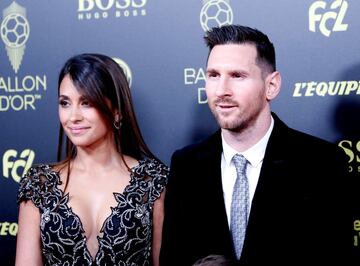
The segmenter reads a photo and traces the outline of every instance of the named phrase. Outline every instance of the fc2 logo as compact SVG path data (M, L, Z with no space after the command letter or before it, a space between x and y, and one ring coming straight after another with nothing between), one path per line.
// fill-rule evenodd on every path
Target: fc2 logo
M327 7L327 3L324 1L316 1L310 6L309 11L309 30L316 33L316 24L319 23L318 27L320 31L324 36L329 37L332 32L339 31L346 31L348 27L348 24L344 24L343 21L347 11L348 5L347 1L341 0L336 0L330 5L330 9L336 11L324 11ZM334 25L330 29L327 27ZM330 23L332 19L334 23Z
M12 149L8 150L4 153L2 162L3 164L3 176L7 178L11 177L17 182L19 182L21 178L28 170L31 166L34 160L35 156L35 154L33 150L27 149L23 150L20 154L20 156L18 156L18 152L15 150ZM20 172L19 174L19 170L23 170Z

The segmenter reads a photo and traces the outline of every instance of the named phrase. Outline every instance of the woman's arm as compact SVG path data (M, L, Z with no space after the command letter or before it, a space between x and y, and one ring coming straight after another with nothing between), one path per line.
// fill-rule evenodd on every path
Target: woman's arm
M32 266L43 265L42 258L40 236L40 214L38 209L31 200L27 200L20 203L18 222L18 229L16 249L16 259L15 266Z
M162 229L164 217L164 206L165 188L164 190L161 194L160 198L159 198L154 202L153 219L153 237L152 248L153 266L159 266L159 259L160 251L162 236Z

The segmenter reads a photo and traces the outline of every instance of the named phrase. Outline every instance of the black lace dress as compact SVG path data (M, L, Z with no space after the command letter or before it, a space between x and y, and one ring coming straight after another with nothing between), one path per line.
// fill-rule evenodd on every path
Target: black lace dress
M40 224L43 258L45 265L124 265L151 265L152 221L153 206L156 199L158 199L166 184L169 170L166 166L153 159L144 159L139 161L139 164L131 169L131 178L123 193L114 193L118 206L111 208L111 215L105 220L101 230L102 236L98 236L99 248L94 262L86 246L86 239L81 221L68 205L69 195L64 195L63 191L58 188L61 183L59 173L53 170L52 166L44 164L32 167L21 180L18 196L18 202L25 200L31 200L39 210L41 215Z

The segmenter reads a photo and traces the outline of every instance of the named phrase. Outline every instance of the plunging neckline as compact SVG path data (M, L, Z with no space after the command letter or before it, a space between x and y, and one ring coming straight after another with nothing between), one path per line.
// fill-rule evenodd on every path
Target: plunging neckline
M64 204L67 210L69 210L76 219L78 219L81 231L81 240L84 241L84 248L86 253L88 254L92 265L95 261L100 251L100 242L104 237L104 233L100 232L104 229L105 224L113 214L113 209L117 209L120 203L119 200L121 198L125 198L127 193L128 188L134 183L135 175L135 171L141 164L143 160L139 160L137 165L130 168L130 179L127 185L124 187L123 192L112 192L116 202L116 206L109 206L110 213L104 220L101 225L100 231L96 235L97 243L98 247L94 257L92 256L87 244L88 239L86 235L82 221L79 215L75 212L74 212L72 207L68 204L70 196L68 191L65 195L63 190L59 187L62 183L61 178L59 172L52 169L56 174L59 181L55 187L60 191L61 195L60 202L67 198ZM99 235L102 233L102 236ZM121 195L119 196L116 195Z
M133 177L129 181L130 170L128 177L114 186L108 184L107 195L105 201L98 206L103 209L101 220L96 223L98 228L91 227L85 231L94 233L86 238L82 229L82 224L89 220L88 215L82 215L83 221L81 221L79 216L71 211L69 206L74 200L72 193L79 195L86 193L91 196L86 190L65 190L65 194L59 188L64 188L65 182L61 183L58 176L57 171L62 175L64 173L57 164L38 164L30 168L27 174L22 177L17 198L18 203L31 200L39 212L40 217L39 224L41 251L45 265L65 264L74 265L85 265L89 266L98 265L151 265L153 231L153 217L155 204L162 194L168 181L169 168L155 159L146 157L140 159L138 166L131 164ZM120 189L124 193L114 194L118 202L114 202L110 193ZM103 225L101 237L98 242L95 237L100 230L101 221ZM105 212L109 206L116 206L111 215ZM70 192L70 199L65 196L66 192ZM88 249L92 249L93 256L90 256ZM88 246L85 246L85 241L90 241ZM84 203L90 203L86 197ZM74 208L81 206L74 204ZM76 210L86 210L76 208Z

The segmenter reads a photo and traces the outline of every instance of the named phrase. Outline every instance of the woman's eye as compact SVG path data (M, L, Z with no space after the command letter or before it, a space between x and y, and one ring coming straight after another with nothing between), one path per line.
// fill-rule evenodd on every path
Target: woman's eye
M63 107L65 107L69 105L68 101L63 100L59 100L59 105Z
M88 100L85 100L80 103L84 106L89 106L90 108L91 104Z

